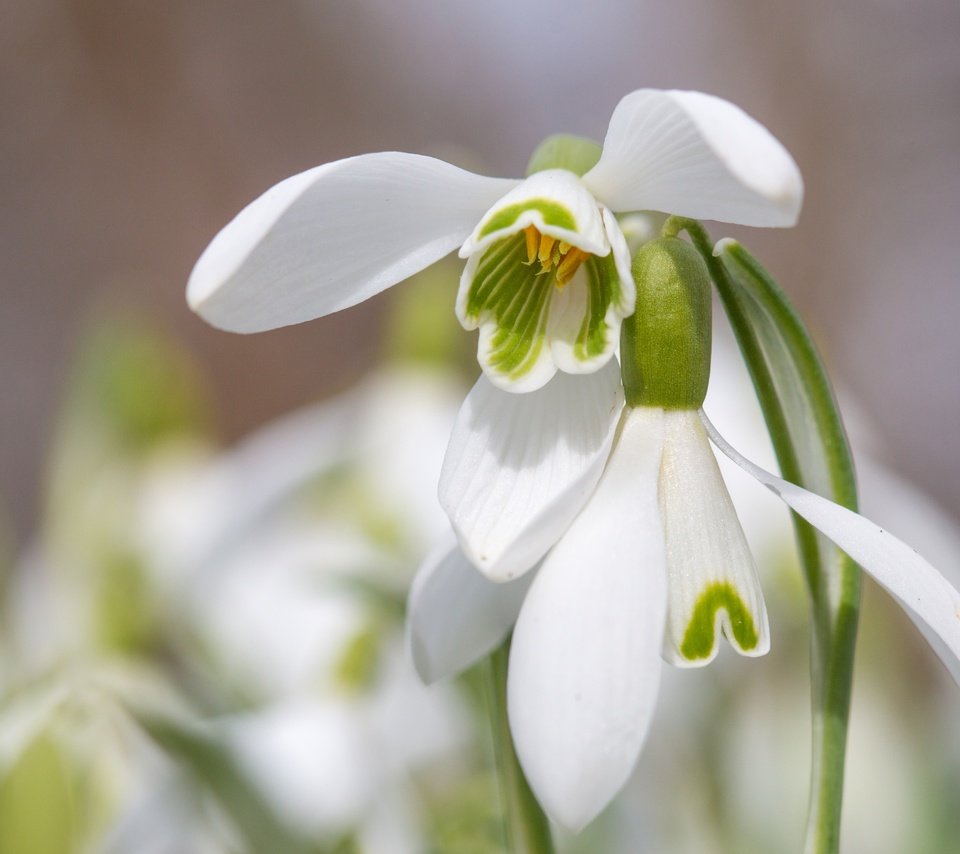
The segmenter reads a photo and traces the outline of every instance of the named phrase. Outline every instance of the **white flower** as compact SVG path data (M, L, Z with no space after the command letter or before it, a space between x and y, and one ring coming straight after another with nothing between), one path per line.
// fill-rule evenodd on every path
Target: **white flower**
M599 160L581 177L564 169L546 169L522 181L477 176L431 157L392 152L357 156L321 166L284 180L247 207L217 235L195 266L186 291L190 305L213 325L235 332L255 332L308 320L352 306L415 274L458 247L466 263L456 304L457 315L466 329L480 328L478 359L493 383L516 392L541 388L556 372L587 373L600 369L614 354L621 320L633 312L634 290L626 241L613 213L650 210L748 225L785 226L794 224L802 201L802 183L795 162L769 132L733 104L698 92L639 90L627 95L614 110Z
M440 491L461 543L435 553L422 568L411 593L408 630L415 663L427 682L466 667L500 643L514 625L508 681L508 708L517 752L538 800L559 824L578 830L599 813L627 780L642 746L657 697L661 658L682 666L706 664L716 653L720 631L741 654L760 655L769 647L767 618L754 566L706 437L853 558L901 604L960 682L960 594L916 552L862 516L759 469L727 445L700 411L624 407L612 366L592 381L576 377L561 378L522 399L537 416L501 423L513 400L481 378L466 401L451 440Z

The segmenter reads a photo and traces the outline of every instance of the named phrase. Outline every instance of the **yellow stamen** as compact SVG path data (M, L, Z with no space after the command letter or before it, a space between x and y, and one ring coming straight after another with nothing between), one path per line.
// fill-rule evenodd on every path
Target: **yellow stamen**
M571 244L565 241L561 241L559 244L559 251L561 255L565 255L571 249Z
M571 280L583 262L589 254L578 248L573 248L565 255L559 264L556 271L556 282L557 286L561 287Z
M551 268L554 262L552 255L552 250L556 241L552 236L544 234L541 237L538 256L544 272L548 272Z
M540 235L535 226L531 225L524 229L527 257L527 263L532 264L537 258L538 243Z

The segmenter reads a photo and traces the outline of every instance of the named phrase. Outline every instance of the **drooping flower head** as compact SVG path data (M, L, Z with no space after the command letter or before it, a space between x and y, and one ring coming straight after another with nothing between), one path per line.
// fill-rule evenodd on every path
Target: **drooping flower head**
M527 180L494 179L470 173L433 158L399 152L363 155L320 166L284 180L247 207L217 235L195 266L187 289L190 305L213 325L232 331L253 332L304 321L352 306L407 278L459 247L466 264L456 302L457 316L467 329L479 328L478 359L489 379L498 387L517 392L539 389L559 370L571 374L596 372L608 362L616 348L621 321L633 312L635 297L628 250L615 214L645 209L748 225L787 226L797 220L803 185L793 159L765 128L727 101L697 92L639 90L626 96L614 110L602 150L585 143L557 169L557 157L534 157Z
M455 307L462 326L479 329L478 357L484 373L461 409L441 475L440 498L457 538L430 558L411 593L410 637L417 666L428 680L455 671L490 651L514 628L508 688L510 720L518 754L539 801L560 824L579 829L604 807L626 780L641 748L657 694L661 654L674 665L701 665L714 658L721 634L743 655L760 655L769 647L767 619L755 569L706 436L871 572L918 619L956 675L960 670L960 595L917 555L855 513L756 469L725 445L701 412L709 361L709 291L703 271L693 274L677 242L650 250L667 258L662 270L631 268L619 215L643 209L749 225L780 226L795 222L803 193L799 172L789 155L765 129L726 101L698 93L640 89L624 98L613 113L602 151L581 145L572 161L536 156L525 181L484 178L428 157L390 152L349 158L286 179L250 205L216 237L197 263L188 286L189 303L208 321L225 329L250 333L329 314L371 297L457 249L466 262ZM623 341L623 385L614 352Z
M638 310L623 326L621 349L623 388L616 374L605 369L594 378L570 377L524 397L523 406L541 416L509 419L515 396L503 394L482 377L468 398L453 432L441 481L441 495L459 539L427 560L410 594L409 633L414 660L427 681L458 670L481 657L513 631L508 680L508 709L516 750L538 801L559 824L576 831L594 818L626 782L643 745L656 702L662 661L684 667L707 665L716 655L723 636L740 655L763 655L769 648L768 619L754 563L707 438L855 559L904 606L960 682L960 594L914 551L860 515L756 468L725 443L701 411L710 367L710 285L700 257L688 244L673 238L647 244L634 258Z

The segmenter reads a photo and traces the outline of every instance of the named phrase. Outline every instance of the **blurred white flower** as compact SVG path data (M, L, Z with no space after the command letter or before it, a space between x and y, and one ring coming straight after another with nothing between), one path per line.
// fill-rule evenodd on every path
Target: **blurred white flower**
M292 414L260 431L229 452L177 473L159 471L141 511L144 548L171 604L202 642L214 674L254 703L251 709L222 718L216 725L233 753L279 814L307 836L328 838L355 830L362 836L385 822L407 828L391 850L416 852L420 841L410 838L416 823L401 789L412 771L462 748L467 736L465 711L452 691L423 688L405 660L395 618L370 604L369 591L401 601L410 578L410 561L445 523L429 484L439 470L443 444L461 392L448 374L397 368L377 376L342 398ZM323 500L325 478L345 478L352 484L326 512L310 503ZM366 523L371 513L389 516L403 536L396 541Z
M0 699L0 782L33 744L45 744L55 718L87 696L103 697L57 727L57 739L85 748L63 754L85 774L83 794L99 800L88 834L107 851L235 851L247 830L210 780L190 784L193 747L159 742L149 733L151 716L161 714L235 770L224 771L251 786L292 839L332 841L349 836L364 850L415 854L424 847L420 796L410 785L411 775L462 753L469 732L463 698L451 688L424 688L404 656L400 624L403 596L425 544L448 525L434 497L444 443L463 391L451 374L410 368L386 371L342 397L283 418L222 454L198 443L169 442L119 466L92 472L86 483L103 498L86 512L96 521L98 551L81 554L41 537L22 558L12 590L13 658L0 646L0 660L11 677L9 692ZM120 595L94 582L118 542L131 560L123 572L137 572L153 623L143 637L163 654L155 661L152 647L116 650L103 643L103 594ZM106 692L97 673L122 653L140 678L176 681L180 703L173 709L138 690ZM36 691L17 688L40 680Z

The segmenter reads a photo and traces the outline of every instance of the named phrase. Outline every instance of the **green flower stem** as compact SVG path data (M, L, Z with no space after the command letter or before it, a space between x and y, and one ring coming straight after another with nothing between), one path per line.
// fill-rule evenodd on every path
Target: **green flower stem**
M553 854L554 849L548 820L533 795L515 754L507 716L507 671L510 643L509 639L491 655L487 666L490 689L490 708L495 756L508 848L514 854Z
M784 478L820 492L852 510L857 510L857 495L852 458L830 383L808 331L777 284L746 250L734 243L724 247L723 259L716 257L710 237L697 221L672 217L664 226L664 236L672 237L685 230L708 266L750 372ZM793 521L812 609L813 756L806 854L837 854L839 845L844 766L860 596L860 569L844 553L828 548L809 525L793 513ZM819 489L810 483L813 463L806 459L790 424L798 417L810 419L815 436L816 450L826 468L827 483ZM774 356L763 347L774 340L784 363L802 384L800 411L778 383ZM762 316L768 329L762 330L755 319Z

